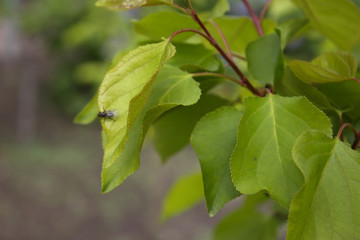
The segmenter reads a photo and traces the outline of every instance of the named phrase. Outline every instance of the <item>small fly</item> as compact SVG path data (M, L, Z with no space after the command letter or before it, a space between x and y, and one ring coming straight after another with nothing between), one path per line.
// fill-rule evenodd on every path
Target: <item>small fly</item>
M99 112L97 116L100 118L111 119L112 119L117 115L115 111L112 111L111 110L107 111Z

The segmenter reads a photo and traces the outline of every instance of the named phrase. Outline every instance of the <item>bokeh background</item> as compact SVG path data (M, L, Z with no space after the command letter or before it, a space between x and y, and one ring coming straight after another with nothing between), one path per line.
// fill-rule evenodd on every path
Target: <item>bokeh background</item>
M222 217L240 204L241 198L226 205L219 215L213 218L207 217L205 204L201 203L192 210L164 223L159 222L163 199L170 187L179 176L198 171L199 165L193 150L189 146L163 165L150 140L145 141L140 169L119 187L107 195L100 195L100 178L102 155L100 132L100 125L98 121L88 126L73 125L73 118L91 98L100 82L107 66L117 51L127 48L142 40L132 31L131 19L137 19L159 9L158 7L140 9L119 13L96 7L93 0L0 0L0 205L0 239L12 240L79 239L106 239L136 240L169 239L173 240L194 239L211 239L212 228ZM311 59L316 54L319 44L327 46L319 35L314 35L311 43L297 42L287 50L291 55ZM276 15L278 22L293 14L290 0L277 0L269 14ZM247 11L240 0L231 1L231 14L246 15ZM217 0L193 0L195 8L201 11L210 9ZM266 1L265 0L249 1L258 12Z

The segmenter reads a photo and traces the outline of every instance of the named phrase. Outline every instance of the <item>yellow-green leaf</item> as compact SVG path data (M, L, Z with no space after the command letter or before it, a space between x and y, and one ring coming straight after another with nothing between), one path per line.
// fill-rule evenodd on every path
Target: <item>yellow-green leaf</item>
M348 0L293 0L304 12L311 22L314 27L328 37L344 50L350 50L360 39L360 27L359 22L360 16L360 12L355 4Z
M165 199L163 205L163 209L161 217L162 221L166 221L170 218L180 214L190 208L199 203L204 198L202 177L201 173L195 173L197 174L192 174L181 178L172 186Z
M337 138L331 139L321 133L313 131L308 131L299 137L294 145L293 152L293 156L295 161L305 178L305 184L295 196L290 207L290 213L288 223L288 240L308 240L331 239L359 239L360 233L360 153L351 149L350 146L342 142Z
M111 9L118 10L127 10L136 8L140 7L156 5L172 5L174 1L170 0L98 0L96 3L97 6L103 7L107 7Z
M357 62L355 57L348 53L339 51L324 54L316 58L310 62L303 61L299 60L290 61L289 66L297 78L307 83L320 83L337 82L355 79L356 74L357 70Z
M142 46L132 51L119 60L117 64L106 73L103 81L99 89L98 104L100 112L112 112L115 116L109 119L103 118L101 122L107 136L108 142L105 149L103 166L106 168L112 165L114 161L118 158L124 149L124 145L127 139L128 132L142 109L145 103L156 76L164 63L175 54L175 48L166 39L163 42Z
M102 192L105 193L110 191L122 183L128 176L132 174L138 169L140 162L140 153L145 135L151 123L163 113L179 105L187 106L194 104L199 100L201 93L199 85L192 77L192 75L172 66L165 65L159 73L157 77L144 107L131 128L128 135L128 140L126 141L124 150L120 154L120 155L111 166L102 170Z

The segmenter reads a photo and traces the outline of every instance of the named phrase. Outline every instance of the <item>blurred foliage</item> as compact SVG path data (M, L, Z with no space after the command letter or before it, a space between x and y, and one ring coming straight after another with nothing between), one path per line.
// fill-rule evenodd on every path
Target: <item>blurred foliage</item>
M76 1L66 0L34 0L21 5L21 16L20 24L24 32L31 37L39 37L44 41L51 58L51 78L48 82L48 95L59 108L72 115L78 111L88 100L95 92L96 88L102 79L107 64L117 50L127 47L133 40L128 20L131 14L121 14L104 9L95 7L93 1L83 0Z

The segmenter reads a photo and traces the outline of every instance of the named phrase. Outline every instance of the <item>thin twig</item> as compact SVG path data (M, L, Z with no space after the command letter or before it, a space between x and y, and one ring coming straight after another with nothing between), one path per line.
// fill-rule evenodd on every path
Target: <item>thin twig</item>
M203 72L201 73L192 73L193 78L194 77L209 76L224 78L236 83L237 84L241 86L242 86L242 82L237 79L231 77L223 74L208 72Z
M234 70L240 77L244 86L245 84L247 88L256 95L260 96L260 92L255 88L252 85L247 79L240 69L238 67L234 61L228 56L216 41L203 23L192 6L190 0L188 0L188 4L190 9L190 14L194 20L194 21L198 23L208 37L209 42L213 45Z
M211 43L212 39L202 32L198 30L189 28L183 28L185 29L181 29L173 33L169 38L169 42L177 35L184 32L192 32L200 35L206 39Z
M259 19L258 17L260 24L263 20L265 15L272 0L268 0L264 6L260 14Z
M355 139L351 147L351 148L355 150L358 146L360 142L360 130L359 132L355 137Z
M358 133L354 127L349 123L343 123L340 127L338 132L337 134L337 138L341 139L341 136L343 132L345 127L348 127L353 131L355 139L352 145L352 149L355 149L357 146L360 140L360 132ZM343 142L343 139L342 140Z
M253 22L256 28L259 35L259 36L263 36L264 35L260 22L258 18L254 12L252 8L248 2L247 0L243 0L244 3L249 12Z
M234 57L244 61L247 61L247 58L239 53L232 51L231 50L231 55Z
M227 53L231 60L233 60L233 58L232 53L230 49L229 44L223 32L219 26L212 20L209 20L209 21L217 30L222 39L224 44L227 51Z
M189 14L189 10L182 7L176 4L171 5L173 6L186 14Z

